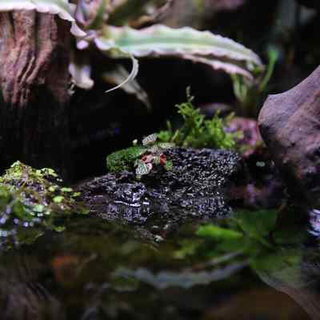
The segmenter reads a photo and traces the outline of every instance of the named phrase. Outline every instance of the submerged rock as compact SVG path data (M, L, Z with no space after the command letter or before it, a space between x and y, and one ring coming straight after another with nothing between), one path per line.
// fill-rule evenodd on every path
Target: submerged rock
M293 194L298 195L299 202L304 199L310 202L319 204L320 186L320 67L318 67L309 77L295 87L288 91L281 94L273 95L269 96L262 109L259 116L259 123L261 134L269 149L273 159L286 180L289 189Z
M83 199L92 212L107 220L121 219L133 223L145 223L149 218L175 221L190 217L202 217L224 216L230 212L230 208L226 203L224 189L231 176L236 172L241 158L234 152L225 150L211 150L207 149L199 150L179 148L165 150L165 156L173 162L173 168L169 171L160 166L139 181L133 172L124 171L120 173L111 173L82 184L79 188Z

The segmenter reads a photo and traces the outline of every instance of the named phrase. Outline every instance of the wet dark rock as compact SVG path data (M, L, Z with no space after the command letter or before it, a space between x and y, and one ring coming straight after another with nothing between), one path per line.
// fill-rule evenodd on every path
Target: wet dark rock
M154 221L179 221L189 217L206 218L227 215L232 210L226 203L224 190L230 178L238 169L240 158L235 152L223 150L211 150L207 149L199 150L177 148L165 151L167 158L173 161L173 167L172 171L167 171L162 167L156 168L148 175L138 181L134 173L125 171L117 174L108 174L83 184L79 188L82 193L83 199L87 204L92 212L107 220L121 219L131 223L144 223L152 217Z
M320 67L318 67L309 77L295 87L288 91L281 94L273 95L269 96L262 109L259 116L259 125L262 136L270 151L272 157L287 183L288 189L300 201L304 200L314 204L319 204L320 186Z

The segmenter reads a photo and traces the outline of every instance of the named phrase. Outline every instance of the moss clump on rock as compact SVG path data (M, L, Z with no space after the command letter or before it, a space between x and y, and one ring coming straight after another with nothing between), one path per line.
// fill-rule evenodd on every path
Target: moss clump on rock
M143 155L146 151L146 147L142 146L133 146L126 149L120 150L113 153L108 156L107 157L107 169L111 172L120 172L125 170L129 171L133 169L134 164L137 159Z
M173 131L170 121L167 122L167 130L161 131L158 135L159 140L163 142L167 142L175 144L177 146L200 149L203 148L226 149L236 149L236 144L235 139L239 133L227 132L226 127L227 128L230 121L233 116L232 113L229 117L223 118L218 113L211 119L206 119L199 109L195 108L192 102L193 98L187 91L187 102L177 105L178 113L181 115L183 122L181 127Z
M0 237L19 234L19 230L31 227L44 227L48 229L59 231L64 228L60 219L74 213L83 214L88 212L77 199L80 193L74 192L72 188L66 188L61 186L62 181L54 170L46 168L38 170L17 161L0 178Z

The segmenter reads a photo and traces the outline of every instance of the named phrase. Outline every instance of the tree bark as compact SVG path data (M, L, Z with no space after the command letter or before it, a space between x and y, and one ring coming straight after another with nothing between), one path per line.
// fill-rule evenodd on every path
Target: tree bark
M0 37L2 41L0 49L0 79L3 100L0 107L0 157L5 164L18 159L34 166L47 166L62 169L66 166L68 146L68 120L67 107L69 99L68 90L69 76L68 72L69 56L69 28L68 23L58 18L54 15L38 13L34 11L14 11L0 14Z

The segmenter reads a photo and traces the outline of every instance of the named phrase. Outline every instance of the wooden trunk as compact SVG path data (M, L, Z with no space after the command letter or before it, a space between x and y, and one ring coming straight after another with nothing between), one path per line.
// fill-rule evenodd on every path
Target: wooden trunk
M68 110L67 106L69 101L68 88L69 76L68 72L70 35L68 23L58 18L54 15L38 13L34 11L14 11L0 14L0 37L2 41L0 48L0 76L2 96L2 102L0 106L0 161L6 165L18 159L36 167L47 166L61 169L66 167L68 156Z

